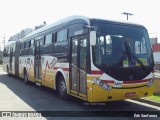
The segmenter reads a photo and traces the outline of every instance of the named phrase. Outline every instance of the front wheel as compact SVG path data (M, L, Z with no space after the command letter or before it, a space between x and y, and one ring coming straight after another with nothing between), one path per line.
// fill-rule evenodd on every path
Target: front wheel
M65 81L63 77L61 75L58 80L58 93L60 97L61 98L65 100L68 100L69 96L67 93L67 89Z

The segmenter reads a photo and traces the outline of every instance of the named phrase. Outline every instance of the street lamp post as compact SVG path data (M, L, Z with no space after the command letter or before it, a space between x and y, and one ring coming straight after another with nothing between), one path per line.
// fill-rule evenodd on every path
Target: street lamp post
M120 13L127 16L127 21L128 19L128 17L132 15L133 15L135 14L124 12L122 13Z

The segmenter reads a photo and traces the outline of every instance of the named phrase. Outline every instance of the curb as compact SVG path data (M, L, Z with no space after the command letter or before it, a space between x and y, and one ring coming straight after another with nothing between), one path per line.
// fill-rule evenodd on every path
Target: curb
M160 102L157 102L150 100L142 98L138 99L134 99L137 101L149 104L160 107Z

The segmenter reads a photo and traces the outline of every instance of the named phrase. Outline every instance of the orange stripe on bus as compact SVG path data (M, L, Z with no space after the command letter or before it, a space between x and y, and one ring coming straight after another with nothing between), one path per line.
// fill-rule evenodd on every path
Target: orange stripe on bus
M58 67L54 67L53 70L58 70L56 69L60 68L64 71L69 71L69 68L64 68Z
M99 70L93 70L92 69L91 74L103 74L103 72Z

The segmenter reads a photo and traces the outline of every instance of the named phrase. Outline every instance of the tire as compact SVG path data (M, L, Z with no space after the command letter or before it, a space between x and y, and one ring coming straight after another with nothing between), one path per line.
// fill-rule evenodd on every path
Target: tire
M9 68L7 65L7 73L10 78Z
M23 77L25 84L29 84L28 78L26 70L24 72L24 77Z
M68 100L69 99L69 95L67 93L67 89L65 81L63 77L61 75L58 79L58 93L59 97L63 99L64 100Z

